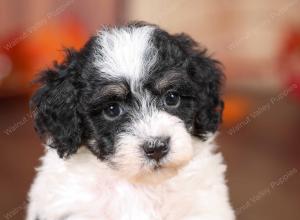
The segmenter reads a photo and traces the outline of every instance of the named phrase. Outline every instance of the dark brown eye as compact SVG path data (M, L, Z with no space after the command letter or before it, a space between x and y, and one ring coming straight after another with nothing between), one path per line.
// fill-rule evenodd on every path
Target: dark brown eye
M109 104L105 109L104 107L103 113L106 118L110 120L113 120L120 116L122 114L122 110L119 104L117 103L113 103Z
M180 103L180 97L178 93L176 92L169 92L165 95L164 100L164 105L168 107L178 107Z

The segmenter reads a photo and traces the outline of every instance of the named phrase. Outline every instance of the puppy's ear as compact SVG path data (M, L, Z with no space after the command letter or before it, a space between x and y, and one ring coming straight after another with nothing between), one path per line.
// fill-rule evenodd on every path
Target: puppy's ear
M222 119L222 114L224 106L223 102L220 97L220 92L222 83L224 79L224 75L221 68L221 64L217 61L208 56L206 49L201 49L195 41L188 36L184 34L175 35L176 41L185 52L187 57L187 71L192 80L194 84L194 88L197 93L197 103L193 129L194 134L200 137L205 138L205 134L212 133L216 131Z
M49 69L42 72L37 82L41 83L42 85L34 95L31 100L31 108L34 114L35 122L35 128L39 135L49 140L49 146L56 149L60 157L68 156L77 151L81 143L82 130L81 129L81 118L78 109L78 91L76 87L77 70L77 53L68 49L66 59L62 64L55 64L53 69Z

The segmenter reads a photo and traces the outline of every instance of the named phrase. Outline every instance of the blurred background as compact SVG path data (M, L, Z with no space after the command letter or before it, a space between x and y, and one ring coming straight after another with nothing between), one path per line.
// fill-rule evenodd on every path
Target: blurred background
M104 25L118 25L133 20L142 20L159 25L172 33L185 32L207 47L213 56L223 62L227 80L224 90L225 107L224 120L218 140L222 152L228 165L227 177L230 188L231 201L237 215L237 219L244 220L262 219L267 220L279 220L283 219L300 220L300 42L300 0L209 0L159 0L84 0L0 0L0 215L0 219L23 219L26 206L26 196L35 172L34 168L39 164L38 159L43 151L41 143L33 129L32 116L29 110L28 101L35 88L30 82L41 69L51 66L53 60L62 60L62 47L81 48L86 40Z

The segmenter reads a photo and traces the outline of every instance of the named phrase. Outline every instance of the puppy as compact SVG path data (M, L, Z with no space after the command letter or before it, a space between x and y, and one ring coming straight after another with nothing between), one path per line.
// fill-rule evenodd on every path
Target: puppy
M185 34L172 35L154 25L143 23L134 23L121 27L103 29L90 39L80 51L68 50L65 61L42 73L39 81L42 85L33 97L31 103L35 113L35 126L38 133L46 142L45 153L30 191L27 220L195 220L233 220L234 216L228 197L228 191L224 178L225 166L221 155L215 152L214 135L221 120L223 103L220 97L220 88L223 76L219 63L208 56L205 50L198 47L197 43Z

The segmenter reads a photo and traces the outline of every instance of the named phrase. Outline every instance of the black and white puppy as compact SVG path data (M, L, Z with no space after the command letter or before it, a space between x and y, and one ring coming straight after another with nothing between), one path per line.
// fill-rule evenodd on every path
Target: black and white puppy
M209 57L204 50L198 47L197 43L185 34L170 34L156 26L143 23L134 23L122 27L100 30L79 52L69 50L65 61L42 73L40 79L41 87L32 98L32 108L36 110L35 120L37 132L46 140L46 151L29 195L29 204L27 220L187 220L233 220L234 216L228 197L228 191L224 178L225 166L221 155L215 152L214 135L220 122L223 105L220 95L220 91L223 75L218 62Z

